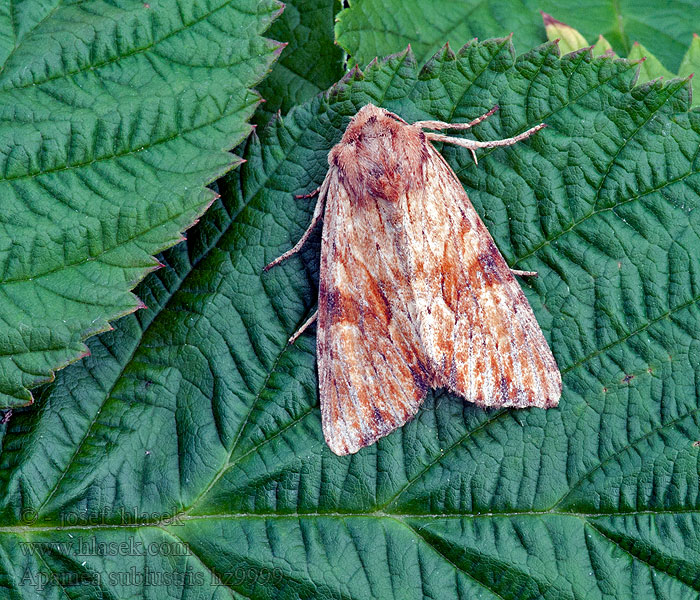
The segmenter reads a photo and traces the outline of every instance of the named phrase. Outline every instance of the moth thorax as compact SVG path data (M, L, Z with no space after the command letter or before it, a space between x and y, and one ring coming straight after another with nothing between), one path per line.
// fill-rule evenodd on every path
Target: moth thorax
M338 168L340 179L354 198L359 201L364 197L382 198L394 202L420 182L421 166L424 154L425 142L423 134L418 128L402 123L382 109L368 104L355 116L349 125L340 143L335 146L329 155L329 165Z

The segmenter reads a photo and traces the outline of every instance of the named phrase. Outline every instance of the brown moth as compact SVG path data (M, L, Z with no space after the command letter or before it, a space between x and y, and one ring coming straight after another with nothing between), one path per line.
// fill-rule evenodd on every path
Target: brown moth
M468 129L494 113L497 107L466 125L427 120L410 124L388 111L368 103L352 118L340 142L328 153L329 170L318 192L318 199L309 228L293 248L266 266L266 270L299 251L322 216L323 220L318 310L289 341L293 342L317 317L317 353L323 433L329 448L338 455L353 454L412 419L429 389L443 387L482 407L556 407L561 393L561 377L556 363L515 276L537 274L510 270L451 167L429 142L438 141L464 146L475 156L474 149L511 145L542 129L544 123L509 139L484 142L450 137L422 130Z

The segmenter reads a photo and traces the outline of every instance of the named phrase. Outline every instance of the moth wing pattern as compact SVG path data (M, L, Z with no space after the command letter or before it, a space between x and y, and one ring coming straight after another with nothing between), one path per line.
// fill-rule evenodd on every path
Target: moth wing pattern
M527 299L452 169L430 143L430 139L464 146L475 156L474 149L511 145L542 129L543 123L511 138L484 142L449 137L441 134L425 133L421 129L469 128L496 112L496 107L470 123L453 125L439 121L422 121L411 125L393 113L368 103L353 117L340 142L329 152L329 165L311 225L297 245L266 267L272 266L297 251L323 213L317 332L317 354L323 433L329 448L338 455L352 454L406 423L417 411L429 388L446 387L465 399L485 407L556 407L561 393L561 375Z
M454 173L441 155L427 142L428 160L423 161L423 187L415 193L407 195L404 225L411 254L411 283L415 298L422 344L430 365L434 386L444 386L465 399L485 407L551 407L557 405L561 392L561 374L525 295Z
M338 168L330 167L322 240L317 331L317 352L320 400L324 437L331 450L340 455L354 453L407 422L417 411L431 385L422 351L404 256L400 256L403 244L392 224L402 217L391 203L368 202L351 196Z

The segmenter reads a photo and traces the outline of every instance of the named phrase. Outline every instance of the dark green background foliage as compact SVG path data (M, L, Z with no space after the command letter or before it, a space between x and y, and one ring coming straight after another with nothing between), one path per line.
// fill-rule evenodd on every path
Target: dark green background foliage
M340 14L336 30L338 41L360 65L375 57L402 50L410 42L419 61L425 60L447 41L458 48L474 37L485 38L515 33L516 48L523 51L543 41L543 29L539 9L546 12L580 31L587 40L595 41L601 33L621 56L628 56L634 41L640 42L675 73L693 35L700 26L700 3L696 0L600 0L593 3L574 0L465 0L458 2L450 0L410 0L388 3L382 0L350 0L348 9Z
M335 12L339 7L339 3L333 0L293 0L285 3L285 11L273 24L266 34L271 38L284 41L288 44L284 52L267 77L257 88L267 102L258 108L254 121L265 125L277 110L285 113L297 104L301 103L326 90L343 76L343 54L341 48L333 42L333 25Z
M328 93L287 110L287 95L299 92L292 105L315 89L287 75L310 70L274 67L282 97L268 86L269 103L288 112L253 134L238 152L248 161L216 184L221 195L183 242L158 256L166 267L146 277L134 292L149 307L114 322L114 330L88 340L91 356L58 372L54 382L36 390L36 405L16 411L0 433L0 596L10 598L278 598L691 599L700 593L699 365L700 361L700 110L691 111L688 81L651 82L635 87L637 65L581 51L561 58L552 42L517 56L510 39L502 38L439 53L425 65L408 51L353 73ZM318 233L302 255L263 275L261 267L291 245L308 225L314 201L292 197L315 188L325 176L327 155L354 113L368 101L384 106L407 119L471 120L498 103L502 109L470 134L482 140L514 135L544 120L548 128L512 148L480 152L478 168L463 148L441 148L511 266L540 272L523 286L563 373L564 391L557 409L484 411L442 392L431 394L412 423L349 458L332 455L322 439L312 330L289 347L285 339L316 309ZM329 64L314 66L332 80L340 56L329 55ZM286 65L308 60L302 43ZM316 22L298 1L299 22ZM313 11L333 11L331 4L313 3ZM293 19L277 27L294 32Z

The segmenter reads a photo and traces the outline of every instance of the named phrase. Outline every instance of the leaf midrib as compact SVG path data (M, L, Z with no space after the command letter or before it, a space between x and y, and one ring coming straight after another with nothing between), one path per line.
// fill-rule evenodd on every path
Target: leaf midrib
M573 518L581 521L583 527L589 526L600 535L602 539L620 549L633 560L638 560L652 569L668 576L685 586L697 591L697 587L684 580L674 573L650 562L627 549L604 533L589 519L597 517L634 515L643 514L664 514L693 513L700 516L700 511L682 511L640 511L633 513L616 513L612 515L593 513L576 513L538 512L534 511L513 513L487 513L475 515L436 514L422 515L408 515L384 513L323 513L263 514L239 513L183 518L183 521L215 519L259 519L265 521L270 519L299 521L312 518L349 520L374 518L391 521L408 530L412 536L420 540L442 560L497 597L502 598L499 593L473 576L462 567L456 564L419 531L411 522L420 521L422 517L428 519L503 518L519 518L531 516L540 519L547 516ZM173 526L156 524L148 525L132 524L134 525L105 525L89 527L82 526L56 527L31 527L20 530L16 528L0 528L0 534L10 534L20 536L27 542L26 534L59 533L67 531L120 530L128 529L137 531L144 528L157 529L161 535L169 536L186 546L199 563L229 589L241 593L223 582L214 568L199 553L195 552L185 538L178 535L172 530ZM303 583L300 579L295 581Z
M182 523L198 521L250 519L276 519L276 520L313 518L318 519L366 519L425 520L444 519L448 520L510 518L531 517L535 518L558 517L588 519L614 518L618 517L695 515L700 518L700 507L656 510L646 510L607 512L602 511L596 512L564 511L551 509L495 512L482 512L406 513L381 511L355 512L302 512L218 513L194 515L179 513L169 518L150 521L145 520L134 523L113 523L62 525L18 525L0 526L0 535L5 534L21 535L29 533L41 533L101 530L123 530L149 528L165 528L178 526Z

